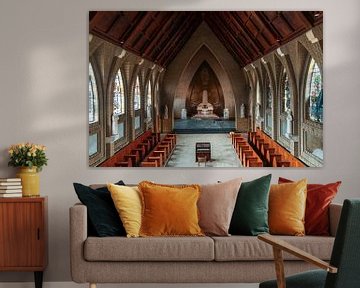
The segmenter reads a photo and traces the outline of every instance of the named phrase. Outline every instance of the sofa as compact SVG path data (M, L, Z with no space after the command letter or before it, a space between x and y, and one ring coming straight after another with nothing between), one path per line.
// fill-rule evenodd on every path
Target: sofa
M257 283L275 277L272 248L254 236L204 237L155 237L137 238L115 237L93 237L88 235L87 207L81 204L76 204L70 208L70 243L71 273L73 281L80 283L90 283L90 287L96 287L96 283ZM326 261L330 258L342 206L338 204L331 204L329 209L330 221L330 236L278 236L282 239ZM311 265L297 259L290 255L284 254L286 274L291 274L311 269Z

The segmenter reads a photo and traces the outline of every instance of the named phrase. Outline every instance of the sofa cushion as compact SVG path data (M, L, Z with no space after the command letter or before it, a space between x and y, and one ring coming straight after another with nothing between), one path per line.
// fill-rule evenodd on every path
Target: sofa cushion
M335 197L339 187L342 181L338 181L334 183L322 184L307 184L307 197L306 201L305 222L305 232L307 235L311 235L328 236L330 231L329 216L329 207L331 202ZM284 183L289 183L294 182L285 178L279 177L278 182L279 184Z
M237 178L221 183L201 185L201 192L199 200L197 204L198 206L200 215L199 224L204 233L208 235L225 236L229 236L228 230L229 230L230 223L239 190L242 180L242 178Z
M307 179L303 179L297 182L271 185L269 197L269 212L268 219L269 229L271 234L304 236L305 232L305 228L304 223L306 203L307 187Z
M120 218L126 231L127 237L139 237L139 233L141 224L141 214L142 208L140 192L138 187L133 187L116 185L109 183L107 186L119 215Z
M238 194L229 229L229 233L233 235L257 235L261 233L269 233L268 220L268 207L269 191L271 179L271 174L270 174L251 181L242 183Z
M112 237L101 238L95 237L90 237L85 241L84 248L84 258L88 261L214 261L214 241L209 237L193 237L162 237L140 238Z
M215 261L228 261L273 260L273 253L272 246L260 240L253 236L233 236L229 237L213 237L215 244ZM334 237L308 236L299 237L289 236L275 236L321 259L326 261L330 260L331 253L334 240ZM285 252L283 255L284 260L297 260L299 259Z
M73 185L76 193L80 201L87 207L89 227L89 235L93 235L102 237L109 236L123 236L127 234L119 217L110 194L106 186L105 187L100 185L92 186L86 186L79 183L74 183ZM123 181L120 181L115 184L120 185L125 185Z
M183 185L181 186L158 184L147 181L141 181L138 186L141 192L142 204L142 215L140 232L140 236L144 237L151 236L191 236L204 236L198 223L199 221L197 204L200 194L200 185Z

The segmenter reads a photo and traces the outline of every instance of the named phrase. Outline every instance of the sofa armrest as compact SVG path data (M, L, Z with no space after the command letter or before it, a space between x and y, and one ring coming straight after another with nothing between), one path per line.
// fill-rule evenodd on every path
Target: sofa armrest
M329 212L330 230L330 235L335 237L336 235L338 225L340 218L342 208L342 204L331 203L329 207Z
M70 208L70 245L70 259L71 275L74 282L81 283L86 282L86 266L83 254L83 246L84 242L87 238L87 206L80 204L76 204Z

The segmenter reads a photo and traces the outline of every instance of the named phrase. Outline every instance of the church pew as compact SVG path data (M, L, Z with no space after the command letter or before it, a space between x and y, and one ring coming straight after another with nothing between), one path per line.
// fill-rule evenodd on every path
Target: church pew
M305 167L306 165L273 139L260 129L260 128L256 128L256 132L250 132L249 135L250 143L267 163L267 165L274 167Z
M244 167L262 167L263 163L261 159L256 152L251 146L247 140L239 133L231 133L232 143L239 158L241 162Z
M148 167L160 167L164 166L171 155L176 146L176 134L167 134L159 141L151 152L144 158L142 162L156 162L157 166L145 166ZM152 165L147 163L146 163L145 165Z
M142 167L158 167L158 163L155 161L142 161L140 165Z
M134 140L114 154L113 156L103 162L98 166L103 167L129 167L138 166L141 161L146 155L148 153L155 147L157 141L160 137L160 133L154 133L150 130L148 130L142 134Z

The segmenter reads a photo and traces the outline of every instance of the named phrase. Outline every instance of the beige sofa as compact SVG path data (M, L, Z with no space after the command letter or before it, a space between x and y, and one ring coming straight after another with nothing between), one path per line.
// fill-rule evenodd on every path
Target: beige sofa
M90 283L90 287L96 287L96 283L227 283L240 283L259 282L276 277L271 246L251 236L209 237L164 237L142 238L110 237L87 237L87 207L81 204L77 204L70 208L70 223L71 273L73 281L80 283ZM302 237L288 236L279 236L285 240L326 261L330 259L333 243L342 206L337 204L331 204L330 213L331 237L307 236ZM286 274L289 274L314 268L305 262L299 261L290 255L284 254Z

